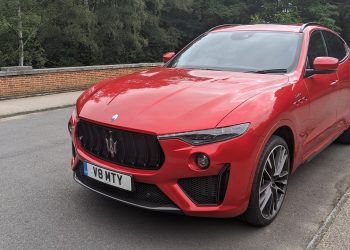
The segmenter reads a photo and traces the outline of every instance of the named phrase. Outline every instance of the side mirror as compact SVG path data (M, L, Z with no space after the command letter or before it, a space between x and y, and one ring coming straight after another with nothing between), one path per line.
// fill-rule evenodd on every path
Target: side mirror
M164 54L163 57L163 62L166 63L172 59L175 55L175 52L168 52Z
M328 74L335 73L339 66L339 61L337 58L329 57L316 57L313 64L314 69L307 69L306 72L306 76L308 77L317 74Z
M337 58L329 57L316 57L314 61L314 69L317 71L335 71L338 69L339 65L339 61Z

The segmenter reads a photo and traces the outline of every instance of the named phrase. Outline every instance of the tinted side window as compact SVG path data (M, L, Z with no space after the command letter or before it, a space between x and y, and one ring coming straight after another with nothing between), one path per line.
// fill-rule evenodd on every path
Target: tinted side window
M310 39L308 54L308 61L311 69L312 67L313 69L313 64L316 57L322 57L327 56L327 52L326 49L321 32L318 31L313 33Z
M347 53L345 45L343 41L338 37L334 34L330 32L324 31L323 34L326 41L329 56L332 57L338 58L340 61L345 58Z

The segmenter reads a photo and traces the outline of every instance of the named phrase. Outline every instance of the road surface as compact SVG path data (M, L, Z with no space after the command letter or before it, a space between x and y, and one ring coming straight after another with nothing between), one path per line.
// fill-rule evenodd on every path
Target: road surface
M350 184L350 146L333 144L312 161L298 169L295 175L291 178L286 200L279 216L272 225L264 228L254 228L234 219L219 219L197 218L153 212L127 206L94 193L75 183L69 165L71 149L67 128L67 123L71 108L57 110L8 118L0 120L0 249L142 249L207 249L211 248L216 249L301 249L305 248L322 223L335 205L338 199Z

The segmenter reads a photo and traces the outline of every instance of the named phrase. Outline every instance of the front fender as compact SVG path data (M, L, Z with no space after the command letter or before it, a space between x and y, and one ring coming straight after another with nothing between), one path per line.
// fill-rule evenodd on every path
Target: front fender
M249 122L250 124L249 132L255 137L255 142L254 159L254 166L251 167L250 180L250 184L249 186L251 189L258 163L265 146L273 134L280 128L286 126L290 128L293 134L294 142L294 156L292 168L293 173L301 161L302 149L300 145L302 145L302 133L305 129L301 117L309 115L309 108L307 104L300 106L296 106L293 104L295 101L295 93L299 93L300 91L304 91L303 86L293 84L289 84L275 91L261 93L238 107L221 121L218 125L218 127L222 127Z

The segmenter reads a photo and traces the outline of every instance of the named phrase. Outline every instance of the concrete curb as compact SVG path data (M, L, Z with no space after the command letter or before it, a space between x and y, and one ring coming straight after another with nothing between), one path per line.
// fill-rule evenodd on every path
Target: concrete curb
M318 230L309 243L306 249L309 250L313 250L317 248L318 243L322 240L323 236L327 231L334 221L336 217L345 203L350 197L350 195L349 190L347 190L338 202L336 206L335 206L322 225Z
M34 113L38 113L42 112L56 110L71 107L72 107L76 104L67 104L69 105L65 105L54 107L40 109L28 111L20 112L4 115L0 115L0 119L4 119L13 117L25 115Z

